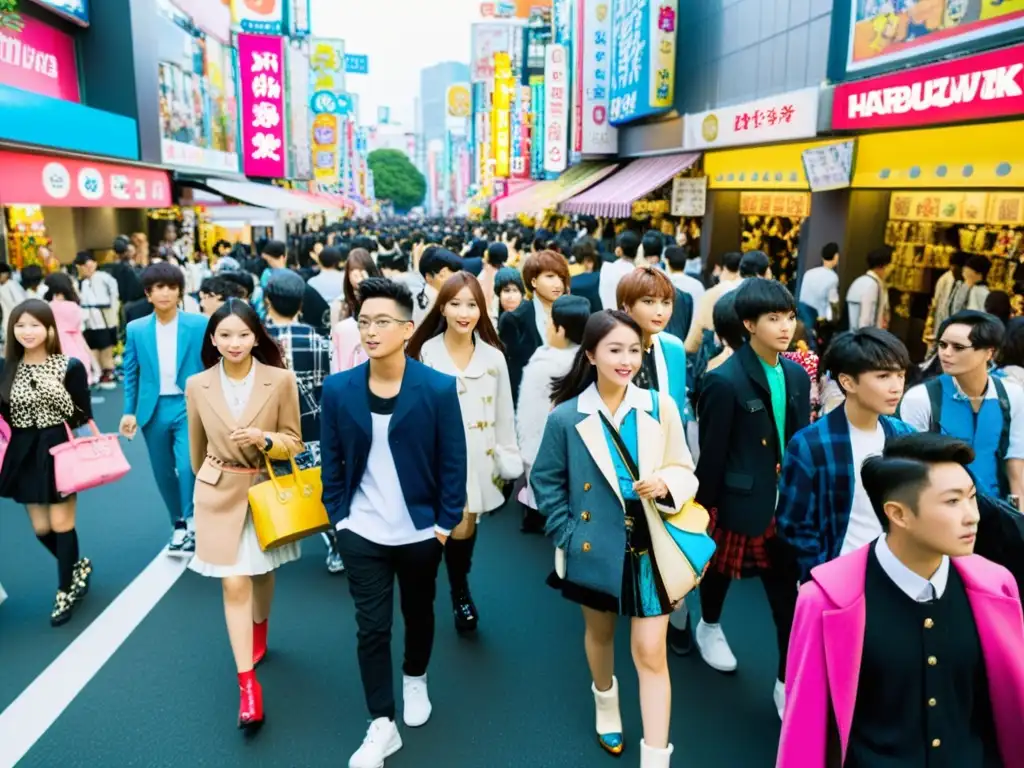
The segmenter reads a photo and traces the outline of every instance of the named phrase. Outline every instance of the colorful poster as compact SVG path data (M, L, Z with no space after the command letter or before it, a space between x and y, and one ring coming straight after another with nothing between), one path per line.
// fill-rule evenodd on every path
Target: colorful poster
M89 26L89 17L88 0L35 0L36 3L81 26Z
M264 35L239 34L237 40L241 95L241 115L243 158L243 170L246 176L283 179L287 177L285 141L285 95L284 38Z
M289 178L295 180L308 180L313 177L312 164L311 127L309 103L310 99L310 63L308 46L305 41L294 40L289 43L287 60L288 128L288 156Z
M488 83L494 80L494 57L495 53L509 52L511 45L511 28L510 24L492 23L473 23L471 31L471 49L470 78L473 83L480 82Z
M1024 29L1024 0L851 0L851 20L846 68L848 72L879 68L895 68L896 63L924 57L937 58L950 49L961 48L992 37Z
M495 75L492 114L492 150L495 163L494 175L499 178L508 178L510 171L510 154L511 146L510 117L512 94L515 87L515 82L512 76L511 60L508 53L495 53Z
M818 88L807 88L729 107L685 116L683 146L687 150L704 150L739 145L772 143L816 136L820 93Z
M613 4L613 39L610 119L611 125L618 125L671 109L674 99L676 34L678 15L678 0L616 0Z
M253 33L269 35L281 35L284 30L283 22L284 0L231 0L232 18L233 26L244 33Z
M544 172L558 174L567 168L567 138L569 118L568 57L565 46L553 44L547 48L545 72L544 141Z
M386 106L378 106L377 115L377 121L379 125L386 125L390 123L390 107Z
M576 6L578 35L575 43L576 71L573 129L573 148L575 152L586 154L616 154L618 150L617 131L609 125L609 108L611 76L612 28L611 0L577 0Z
M0 28L0 83L65 101L80 102L79 83L74 39L69 35L45 23L27 15L15 14L7 26Z

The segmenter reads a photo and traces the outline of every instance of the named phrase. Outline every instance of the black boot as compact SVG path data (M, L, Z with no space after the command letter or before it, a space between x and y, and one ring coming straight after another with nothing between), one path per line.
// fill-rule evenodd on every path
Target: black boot
M445 557L451 591L455 627L459 635L474 632L477 628L479 616L470 592L468 582L468 575L471 568L472 557L476 536L475 529L473 536L464 540L450 538L445 547Z
M526 505L522 505L523 509L521 528L521 532L529 534L543 534L545 530L545 519L537 510L533 509Z

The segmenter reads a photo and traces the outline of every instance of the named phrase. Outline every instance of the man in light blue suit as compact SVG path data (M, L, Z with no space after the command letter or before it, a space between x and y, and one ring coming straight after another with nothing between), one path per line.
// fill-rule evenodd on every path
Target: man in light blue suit
M184 394L187 378L204 370L201 353L207 326L206 316L187 313L179 309L184 290L184 276L179 268L164 261L147 267L141 276L145 293L154 310L152 315L128 323L123 361L125 386L124 413L120 423L120 434L132 440L140 427L144 435L157 485L169 511L174 531L167 549L170 555L188 557L195 552L194 533L192 529L194 478L190 460L187 414Z

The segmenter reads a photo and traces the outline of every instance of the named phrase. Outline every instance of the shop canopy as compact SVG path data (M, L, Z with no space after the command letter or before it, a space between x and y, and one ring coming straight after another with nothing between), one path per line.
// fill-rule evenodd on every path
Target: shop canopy
M214 178L208 178L205 183L206 186L222 195L256 207L280 211L288 211L306 214L341 213L340 207L325 201L315 200L306 195L270 185L243 182Z
M638 159L599 184L568 200L561 205L562 212L618 218L631 218L633 203L668 182L677 174L693 165L700 157L699 153L688 153Z
M594 185L614 172L618 166L616 163L598 162L584 162L567 170L558 179L534 183L530 186L500 199L495 202L495 219L500 221L520 214L535 215L545 210L556 206Z

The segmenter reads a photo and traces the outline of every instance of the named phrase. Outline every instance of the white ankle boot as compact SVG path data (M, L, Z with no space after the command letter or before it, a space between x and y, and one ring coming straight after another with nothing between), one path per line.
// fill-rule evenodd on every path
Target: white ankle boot
M641 768L669 768L670 764L670 759L674 749L673 745L669 744L667 748L663 749L658 749L650 747L641 739Z
M601 747L613 755L618 755L622 753L624 745L622 726L619 704L619 691L617 678L613 677L611 688L603 692L597 690L596 685L592 684L592 691L594 695L596 708L596 729Z

